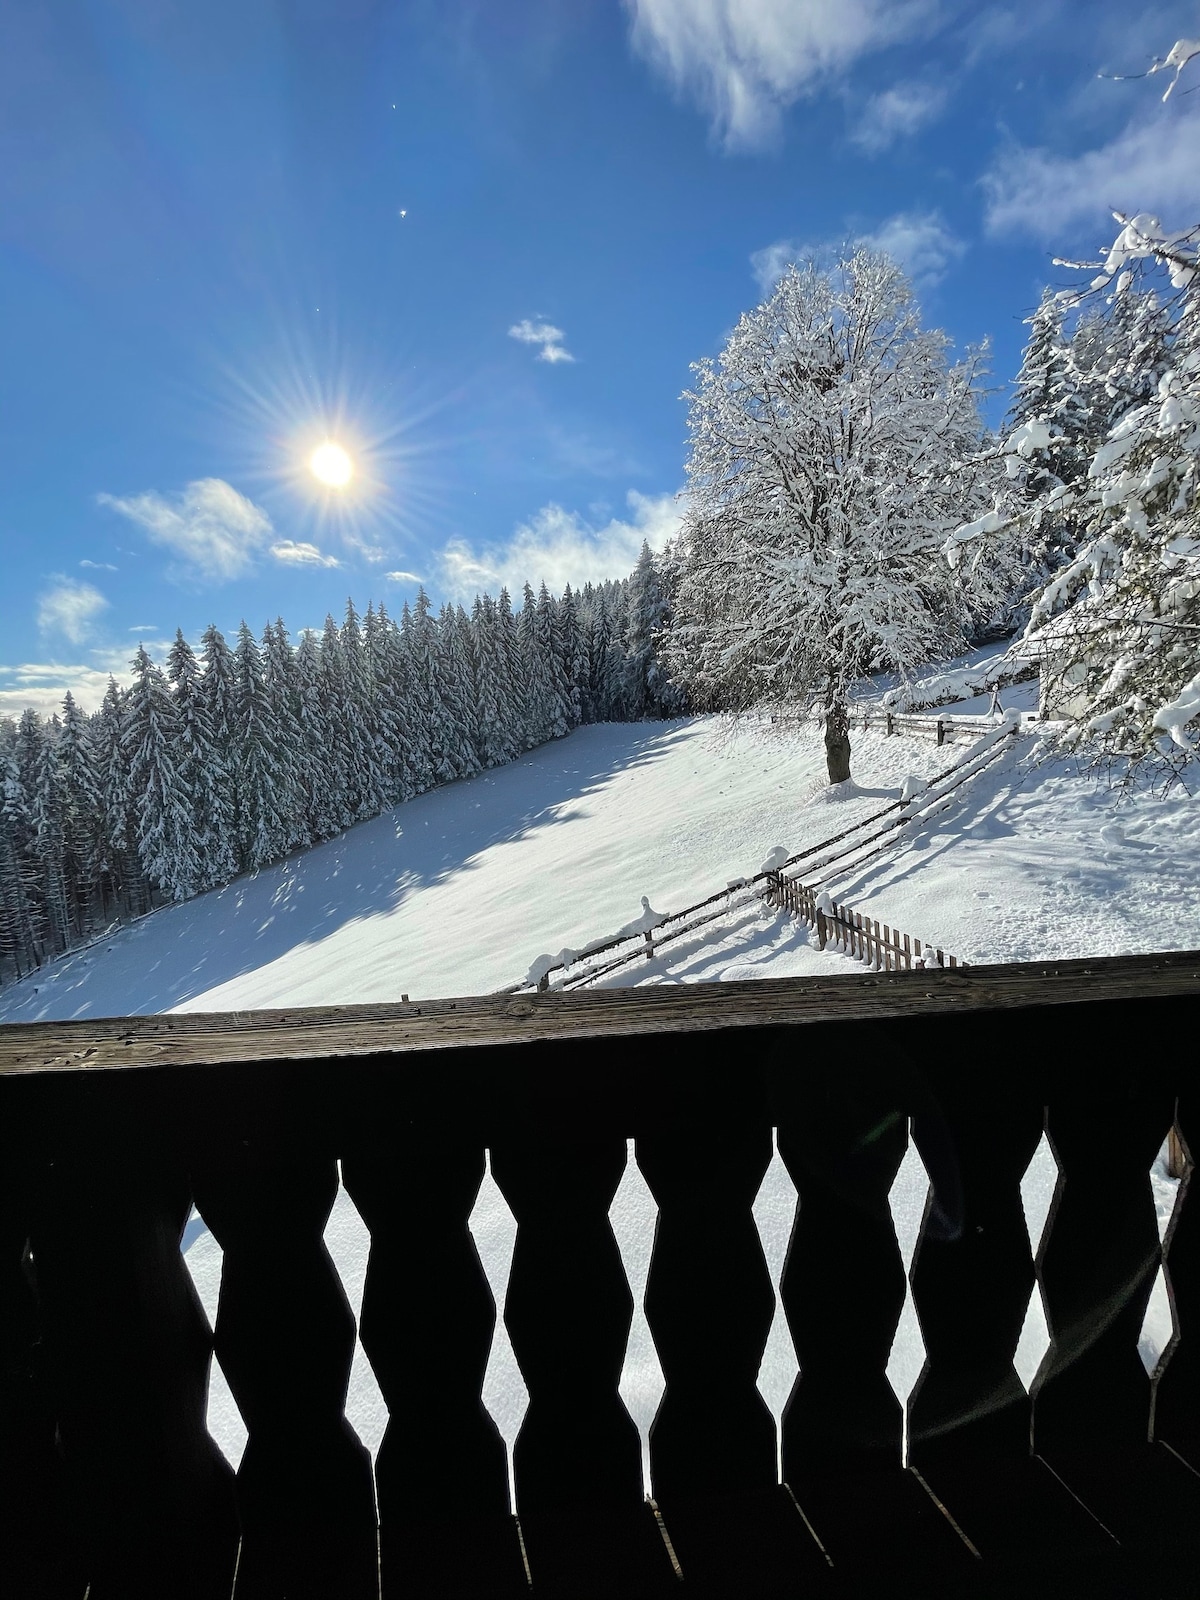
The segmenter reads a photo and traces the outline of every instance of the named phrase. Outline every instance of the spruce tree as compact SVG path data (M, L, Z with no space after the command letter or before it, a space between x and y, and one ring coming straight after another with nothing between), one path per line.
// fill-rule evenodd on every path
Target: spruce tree
M102 860L104 852L101 842L103 809L92 734L70 691L64 697L62 725L56 747L65 869L71 903L71 923L77 937L86 937L103 921Z
M234 770L238 799L238 856L240 869L254 871L278 859L286 852L289 833L285 812L286 802L259 647L252 631L243 620L234 652L235 686L233 745Z

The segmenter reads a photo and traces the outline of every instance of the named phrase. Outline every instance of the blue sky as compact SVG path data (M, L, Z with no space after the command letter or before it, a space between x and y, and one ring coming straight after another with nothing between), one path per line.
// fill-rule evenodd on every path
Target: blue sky
M68 686L90 707L139 642L282 615L294 631L374 597L397 611L421 579L437 600L544 578L553 585L627 572L643 537L660 544L678 517L689 362L712 352L792 252L859 237L891 249L913 270L926 316L962 343L992 338L996 384L1010 381L1041 285L1065 279L1051 256L1093 251L1111 236L1110 206L1157 210L1176 227L1200 216L1200 95L1159 100L1165 80L1113 83L1098 72L1134 72L1200 26L1197 4L1135 8L1109 1L992 8L932 0L229 0L0 0L0 536L5 554L0 709L49 708ZM357 469L347 493L320 491L305 462L326 437L343 442Z

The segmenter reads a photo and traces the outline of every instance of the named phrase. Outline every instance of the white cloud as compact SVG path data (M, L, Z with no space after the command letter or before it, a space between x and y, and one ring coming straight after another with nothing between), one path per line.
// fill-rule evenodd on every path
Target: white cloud
M613 518L599 527L553 503L545 506L528 523L519 525L508 543L476 551L463 540L451 540L440 557L442 587L453 597L464 602L485 589L495 595L503 585L516 598L527 581L536 589L541 583L558 592L569 582L575 589L586 583L629 576L645 541L658 550L678 531L681 515L679 500L672 495L646 496L631 490L627 496L629 519Z
M1082 224L1094 225L1100 230L1091 247L1100 247L1113 210L1158 212L1169 226L1182 227L1193 225L1200 207L1200 106L1186 99L1174 106L1141 116L1107 144L1076 155L1059 155L1045 149L1013 148L1003 153L985 176L988 230L994 235L1021 233L1047 240L1064 240L1064 234Z
M813 248L801 240L782 239L753 253L750 258L751 267L760 290L764 296L769 294L790 265L811 259L814 254Z
M731 148L760 146L776 138L781 112L807 90L849 68L859 57L907 37L931 31L939 19L938 0L624 0L633 17L633 46L670 81L675 89L697 101L710 118L715 133Z
M851 139L869 154L878 154L900 138L910 136L939 116L944 108L947 96L944 88L934 84L909 81L898 83L868 100L851 129Z
M270 554L276 560L286 564L316 566L324 568L335 568L342 565L336 557L324 553L314 544L307 542L298 542L290 540L278 541L270 547Z
M550 363L573 362L575 358L564 346L565 335L564 331L546 322L535 322L529 319L524 319L508 329L508 336L522 343L539 346L537 359Z
M63 634L72 644L80 644L91 635L95 620L109 605L108 600L90 584L60 577L39 597L37 618L39 627L43 632Z
M888 255L903 268L918 288L933 286L943 277L947 269L965 253L967 244L952 231L937 211L900 213L888 219L876 230L862 236L860 242L873 249Z
M127 631L131 633L154 633L158 631L158 625L131 625Z
M169 549L182 559L182 573L216 582L228 581L248 571L274 531L268 514L222 479L210 478L190 482L181 492L168 497L152 490L127 499L101 493L99 502L116 510L142 528L153 542Z
M81 568L102 571L116 572L118 569L114 564L103 562L96 562L85 558L80 560L79 564Z
M385 580L392 582L414 584L419 584L423 581L418 574L402 570L397 570L384 573Z
M122 684L128 684L130 678L126 653L92 651L93 663L26 663L10 666L0 666L0 715L18 717L28 706L45 717L61 712L63 697L69 690L82 710L89 713L98 709L108 686L110 673Z
M967 246L949 227L937 211L897 213L872 231L849 236L845 242L848 247L859 245L887 254L903 268L917 288L929 287L939 282L951 264L965 253ZM792 263L814 261L819 265L832 265L838 253L838 246L830 242L815 246L800 240L782 239L751 254L750 263L761 292L767 295Z

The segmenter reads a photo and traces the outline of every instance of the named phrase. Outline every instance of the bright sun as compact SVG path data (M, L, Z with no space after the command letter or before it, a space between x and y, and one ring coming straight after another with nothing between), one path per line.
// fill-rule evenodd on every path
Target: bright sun
M309 466L315 477L328 486L335 488L345 487L353 475L353 462L344 448L335 442L327 440L317 448L310 459Z

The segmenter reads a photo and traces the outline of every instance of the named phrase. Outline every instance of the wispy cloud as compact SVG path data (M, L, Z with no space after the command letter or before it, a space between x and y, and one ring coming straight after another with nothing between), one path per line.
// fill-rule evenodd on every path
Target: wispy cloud
M131 625L127 631L131 633L154 633L158 632L158 625Z
M99 503L110 507L142 529L152 541L172 551L182 562L175 575L223 583L248 572L274 532L268 514L222 479L208 478L190 482L182 491L169 496L151 490L129 498L99 494Z
M896 213L871 231L848 233L843 243L845 247L862 246L888 255L904 269L917 288L928 288L938 283L952 264L963 256L967 247L937 211L919 212ZM782 239L751 254L750 265L761 292L767 295L792 263L833 263L840 246L830 240L817 245L798 239Z
M45 662L0 666L0 715L19 716L28 706L45 717L60 711L65 694L69 691L82 710L89 713L99 708L111 675L122 685L131 682L127 650L93 650L88 652L92 659L89 663Z
M119 569L114 565L106 562L96 562L85 558L80 560L79 564L80 568L102 571L115 572Z
M963 256L967 248L966 242L957 236L937 211L920 212L897 213L871 232L862 235L861 242L870 248L888 255L904 269L918 288L930 287L939 282L951 265Z
M508 328L508 336L519 342L539 347L536 359L554 364L574 361L574 357L565 347L565 334L563 330L547 322L525 319Z
M634 566L644 541L659 550L678 529L682 512L678 499L672 495L646 496L631 490L627 496L628 518L613 518L598 525L554 503L541 508L529 522L518 526L507 543L475 549L464 540L451 540L439 558L442 587L451 596L464 602L485 589L496 595L502 585L517 596L527 581L536 588L542 581L557 591L569 582L574 586L627 576Z
M905 38L933 31L941 19L938 0L624 0L633 20L633 46L683 95L697 102L710 119L714 134L731 149L767 145L777 137L782 112L804 93L849 68L858 58Z
M97 617L109 607L109 600L89 583L58 576L39 598L37 616L39 628L46 634L60 634L73 644L81 644L92 634Z
M943 86L926 82L909 81L898 83L881 93L870 98L854 120L849 137L868 154L879 154L901 138L909 137L940 116L946 104L947 94Z
M336 557L324 553L315 545L309 542L299 542L290 540L278 541L270 547L270 554L276 560L284 564L325 568L337 568L342 564Z
M1012 147L1000 154L983 180L988 203L985 222L991 235L1020 234L1066 243L1067 229L1076 232L1080 225L1095 225L1101 235L1088 243L1098 247L1113 210L1157 212L1169 226L1189 226L1200 209L1200 103L1186 99L1167 107L1145 112L1109 142L1077 154L1059 154L1043 148Z
M412 584L419 584L423 581L419 575L405 570L395 570L384 573L385 579L390 582Z

